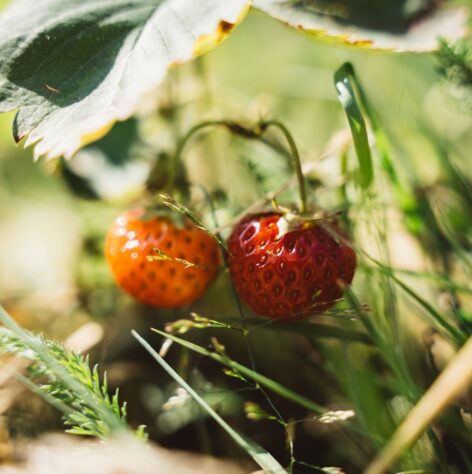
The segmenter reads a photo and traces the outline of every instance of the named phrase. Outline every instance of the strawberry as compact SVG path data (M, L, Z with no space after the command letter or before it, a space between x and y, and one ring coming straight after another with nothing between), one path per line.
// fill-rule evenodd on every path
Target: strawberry
M346 244L346 238L335 223L316 223L316 221L302 221L293 228L283 231L283 224L288 224L283 215L277 211L246 216L236 226L229 239L229 266L232 280L239 295L252 310L261 315L273 318L299 318L318 313L332 306L342 295L342 287L351 283L356 268L356 256L352 248Z
M219 266L219 254L217 244L213 238L190 222L181 227L177 226L169 217L161 216L145 218L143 209L135 209L124 214L117 218L107 235L105 245L105 253L112 272L119 286L142 303L164 308L176 308L191 303L201 296L215 277Z

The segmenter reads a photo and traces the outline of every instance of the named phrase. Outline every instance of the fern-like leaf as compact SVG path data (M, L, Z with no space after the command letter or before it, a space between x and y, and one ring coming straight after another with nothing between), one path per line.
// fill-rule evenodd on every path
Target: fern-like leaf
M30 365L27 370L27 377L19 376L19 380L26 382L27 386L62 410L65 425L69 427L68 432L79 435L105 438L113 432L128 429L126 418L126 403L119 404L118 390L110 397L108 393L108 382L105 374L101 382L97 364L91 370L88 358L66 349L59 343L31 333L20 328L11 319L0 306L1 321L9 323L10 328L0 327L0 353L14 355L30 361ZM143 427L139 427L135 434L140 438L147 438Z

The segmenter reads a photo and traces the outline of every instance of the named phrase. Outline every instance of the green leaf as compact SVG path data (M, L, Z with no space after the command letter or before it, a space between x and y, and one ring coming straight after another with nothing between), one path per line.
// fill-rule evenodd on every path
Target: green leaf
M136 111L144 96L154 90L161 82L170 66L186 62L221 42L242 18L248 8L248 0L198 0L41 0L14 0L0 18L0 112L19 109L14 122L14 135L17 142L26 137L25 146L35 144L35 156L71 156L82 146L103 136L115 121L127 119Z
M286 473L286 471L269 452L265 450L255 442L235 430L221 418L219 414L186 382L175 371L137 332L132 331L133 335L138 341L172 378L206 411L226 432L242 449L246 451L248 455L252 457L255 462L267 473Z
M465 8L440 7L432 0L428 0L406 4L406 0L386 0L382 1L362 0L254 0L255 7L298 30L304 31L320 39L358 47L401 52L424 52L436 50L438 46L437 37L443 37L452 41L465 35L468 12Z
M0 339L0 353L19 356L31 362L28 372L29 379L18 373L14 375L31 390L40 396L53 406L64 413L64 423L71 427L71 433L100 437L104 438L111 433L125 432L129 429L126 423L126 413L124 408L120 409L116 393L112 403L106 391L107 386L106 381L101 384L96 365L91 371L87 358L66 349L58 343L30 333L19 326L0 305ZM140 429L137 436L146 435Z
M321 406L273 380L231 359L227 356L223 356L198 345L162 331L152 328L153 331L170 340L186 348L204 356L208 357L254 381L260 385L285 398L307 409L319 414L324 414L327 410Z
M338 97L346 113L351 131L359 163L360 181L361 186L366 190L370 185L373 178L373 170L371 153L367 134L367 130L365 122L351 83L351 78L355 77L354 69L351 64L345 63L335 72L334 79Z

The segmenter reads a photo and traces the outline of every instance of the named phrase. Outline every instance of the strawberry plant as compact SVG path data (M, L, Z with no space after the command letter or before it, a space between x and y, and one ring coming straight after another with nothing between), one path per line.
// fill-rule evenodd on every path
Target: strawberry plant
M158 443L174 457L176 471L187 469L173 449L200 452L194 471L208 472L208 457L222 457L233 472L304 473L472 473L470 434L472 221L472 176L469 164L472 75L468 1L266 0L42 0L0 0L0 286L0 354L2 358L0 401L0 461L17 462L18 441L65 428L69 434L98 438L108 450L114 436L130 435L134 443Z

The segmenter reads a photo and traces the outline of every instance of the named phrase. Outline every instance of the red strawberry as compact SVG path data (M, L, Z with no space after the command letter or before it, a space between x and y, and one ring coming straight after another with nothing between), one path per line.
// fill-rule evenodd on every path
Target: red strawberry
M201 296L217 274L219 263L218 246L214 239L205 232L189 222L182 228L177 226L167 217L159 216L144 220L139 219L145 212L139 208L117 218L106 236L105 251L108 262L119 286L141 302L163 308L179 307L191 303ZM152 249L158 249L163 252L160 259L150 261L148 257L157 254ZM189 266L184 262L188 262L196 266ZM182 262L173 259L182 259Z
M238 293L248 306L258 314L274 318L298 318L321 312L334 304L342 295L342 286L350 284L353 278L356 266L356 255L351 247L337 239L336 235L344 237L336 224L317 224L307 221L296 228L280 235L279 225L286 222L281 213L272 212L247 216L240 221L229 238L229 264L232 280ZM332 231L327 230L330 226Z

